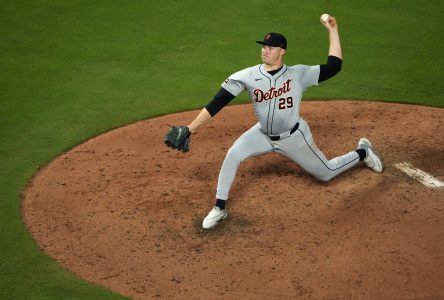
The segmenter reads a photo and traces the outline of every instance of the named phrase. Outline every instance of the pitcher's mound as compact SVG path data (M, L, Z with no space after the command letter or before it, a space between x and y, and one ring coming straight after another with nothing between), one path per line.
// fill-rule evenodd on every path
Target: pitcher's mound
M227 151L236 138L257 122L249 105L227 107L191 137L191 152L184 154L167 148L162 142L169 125L186 125L197 115L196 111L165 116L129 125L101 135L78 146L57 158L39 171L24 194L23 211L25 221L32 235L41 248L63 266L84 279L136 299L168 298L183 299L231 299L364 298L369 299L444 298L444 189L430 189L401 172L392 165L401 162L408 162L443 181L444 175L444 110L438 108L370 102L315 102L302 103L301 114L309 123L317 145L330 159L356 148L358 140L364 136L370 139L385 161L386 169L381 175L361 165L326 183L321 183L308 175L285 157L274 154L250 159L241 165L228 200L229 218L211 231L202 231L201 222L213 205L219 169Z

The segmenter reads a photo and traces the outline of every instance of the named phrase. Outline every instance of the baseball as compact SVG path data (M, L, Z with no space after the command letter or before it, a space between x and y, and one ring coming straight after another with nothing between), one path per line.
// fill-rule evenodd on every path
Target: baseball
M322 22L326 23L330 17L330 15L323 13L325 14L322 14L321 18Z

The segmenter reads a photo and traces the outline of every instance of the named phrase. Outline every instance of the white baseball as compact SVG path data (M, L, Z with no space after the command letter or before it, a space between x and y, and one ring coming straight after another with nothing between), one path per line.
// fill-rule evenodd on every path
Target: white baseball
M326 21L327 23L330 17L330 15L326 14L322 14L321 18L322 22L326 23Z

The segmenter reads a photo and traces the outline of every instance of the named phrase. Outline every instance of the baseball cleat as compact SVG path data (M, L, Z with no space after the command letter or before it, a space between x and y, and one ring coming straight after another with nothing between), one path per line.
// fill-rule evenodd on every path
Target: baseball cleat
M381 156L375 152L369 140L365 138L361 138L359 141L358 146L359 149L365 149L367 153L367 155L364 161L365 164L374 171L379 173L383 171L384 167L384 165Z
M207 216L203 221L202 226L205 229L211 229L215 227L218 223L221 220L225 219L228 215L227 210L221 210L218 206L214 206Z

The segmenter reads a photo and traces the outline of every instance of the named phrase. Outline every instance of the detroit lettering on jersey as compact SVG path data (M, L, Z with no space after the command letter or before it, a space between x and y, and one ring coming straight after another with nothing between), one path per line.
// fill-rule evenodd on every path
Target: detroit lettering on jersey
M221 85L224 89L234 96L238 95L245 89L248 93L252 102L255 113L261 126L261 130L269 135L277 135L291 130L299 120L299 114L300 102L304 91L309 87L318 84L320 65L312 66L302 65L288 66L284 65L280 71L274 74L269 74L265 69L263 64L244 69L231 75Z
M291 79L287 79L287 81L280 87L276 89L275 87L271 87L268 91L265 92L260 89L258 89L254 90L253 95L254 93L254 102L260 102L270 100L283 95L285 93L289 92L291 89L290 85Z

